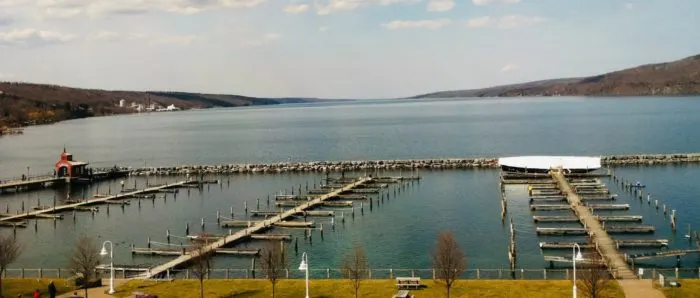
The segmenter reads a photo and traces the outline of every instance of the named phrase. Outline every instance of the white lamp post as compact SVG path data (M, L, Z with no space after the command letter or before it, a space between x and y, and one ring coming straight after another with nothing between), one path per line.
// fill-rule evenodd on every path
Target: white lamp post
M579 261L583 260L583 257L581 253L581 249L579 245L575 242L572 248L573 271L573 298L577 298L576 274L576 263L577 259Z
M113 255L113 243L108 240L103 242L103 245L100 254L101 256L105 256L107 255L106 244L109 243L110 247L109 255L110 257L110 288L108 292L109 294L113 294L115 293L114 286L114 276Z
M302 256L302 259L300 264L299 269L305 271L306 291L306 298L309 298L309 270L308 257L306 252L304 252Z

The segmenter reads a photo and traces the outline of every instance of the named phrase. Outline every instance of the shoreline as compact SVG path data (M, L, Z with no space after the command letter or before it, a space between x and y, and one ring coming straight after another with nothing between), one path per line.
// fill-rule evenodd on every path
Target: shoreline
M402 171L436 170L455 169L491 169L498 168L498 158L489 157L487 158L451 158L429 159L385 160L328 161L291 162L203 165L186 165L151 167L140 167L136 168L128 167L122 168L130 171L130 175L145 176L174 176L192 174L264 174L297 173L355 172L361 172L381 170ZM672 154L637 154L601 156L601 163L602 167L613 166L647 166L675 164L700 163L700 153L676 153Z

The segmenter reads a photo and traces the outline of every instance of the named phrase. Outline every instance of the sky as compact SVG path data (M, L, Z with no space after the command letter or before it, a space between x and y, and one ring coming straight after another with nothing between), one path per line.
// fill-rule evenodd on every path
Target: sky
M700 1L696 0L0 0L0 81L19 81L115 90L154 90L236 94L269 97L394 98L439 91L476 88L543 79L592 75L642 64L669 61L700 53Z

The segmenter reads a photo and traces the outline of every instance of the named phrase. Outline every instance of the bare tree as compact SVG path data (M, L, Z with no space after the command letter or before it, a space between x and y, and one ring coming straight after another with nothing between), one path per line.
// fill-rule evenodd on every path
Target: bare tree
M13 236L0 236L0 297L2 297L2 277L7 267L17 259L21 252L21 247Z
M447 297L450 298L450 291L453 284L461 275L466 269L466 258L460 247L454 238L453 234L447 230L439 233L434 250L432 253L433 267L435 271L435 278L445 284Z
M610 282L610 274L605 267L601 266L602 258L595 249L591 249L589 253L587 253L587 259L593 263L590 268L580 269L579 278L577 282L577 287L586 297L595 298L602 297L603 293L606 289Z
M271 241L266 244L261 253L260 261L262 270L272 285L272 297L275 298L275 287L277 282L283 275L283 269L286 269L287 264L286 259L286 255L283 248L284 243Z
M360 284L363 279L367 278L369 267L366 255L364 249L360 243L356 243L351 251L348 252L343 258L341 266L344 277L345 277L351 280L354 290L356 298L358 297Z
M194 275L198 278L200 285L200 297L203 298L204 296L204 290L203 281L205 277L207 277L213 264L213 251L206 251L206 246L209 244L205 243L204 244L197 246L191 253L198 257L193 258L192 265L192 271Z
M96 275L96 266L98 266L100 262L99 250L92 238L86 235L80 235L76 241L75 245L75 249L69 261L70 267L74 274L82 277L84 281L83 285L85 292L85 298L88 298L88 287L90 283Z

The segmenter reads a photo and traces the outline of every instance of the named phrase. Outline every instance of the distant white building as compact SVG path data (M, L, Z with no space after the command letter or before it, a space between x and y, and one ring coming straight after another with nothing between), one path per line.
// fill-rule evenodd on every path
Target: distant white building
M166 110L169 111L176 111L181 109L177 107L173 104L170 104L172 105L167 106Z
M144 107L144 105L142 104L138 104L136 108L138 112L141 112L145 110Z
M126 100L124 99L120 99L119 102L119 107L123 107L121 108L125 107L126 103Z
M130 105L131 108L137 108L138 106L139 105L135 102L132 102Z

